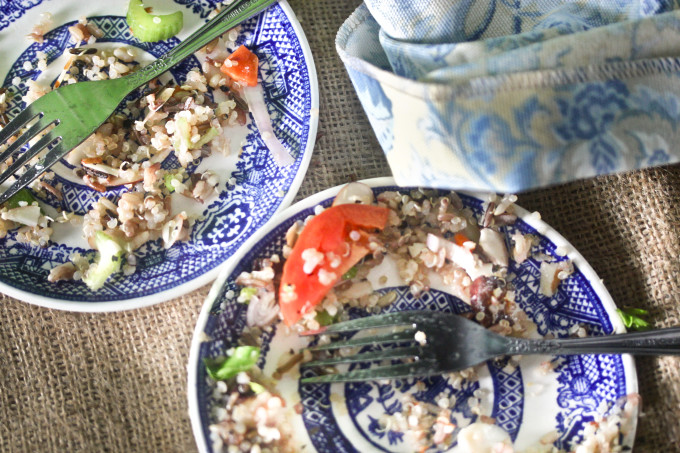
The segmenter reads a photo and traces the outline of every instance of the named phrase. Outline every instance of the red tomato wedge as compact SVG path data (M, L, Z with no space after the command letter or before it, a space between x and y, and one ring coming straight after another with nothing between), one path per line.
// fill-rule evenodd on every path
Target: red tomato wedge
M235 81L250 86L257 86L258 57L243 45L241 45L227 58L221 67L220 71Z
M455 233L454 236L454 242L458 245L462 247L466 242L470 241L470 240L467 236L462 233Z
M342 204L327 209L307 222L284 265L279 292L279 302L284 322L290 326L320 302L333 285L360 260L369 253L368 242L369 230L384 229L388 219L389 209L377 206L357 204ZM311 269L305 269L305 264L311 268L309 255L315 256L320 262Z

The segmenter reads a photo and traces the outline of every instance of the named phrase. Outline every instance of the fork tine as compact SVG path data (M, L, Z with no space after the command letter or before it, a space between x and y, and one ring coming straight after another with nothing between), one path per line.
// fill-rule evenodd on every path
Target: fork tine
M413 317L421 313L420 311L408 311L404 312L397 312L379 315L363 317L330 325L319 329L302 332L300 335L305 336L345 332L382 327L396 326L413 324Z
M12 136L14 135L23 127L39 114L29 107L20 113L7 124L0 132L0 144L2 144Z
M347 347L351 347L396 342L414 341L414 333L410 330L405 331L394 332L378 335L331 342L327 344L315 346L307 349L311 351L332 350Z
M46 127L39 121L30 128L30 129L25 132L12 143L8 147L5 151L0 154L0 163L4 162L7 159L17 151L23 146L32 138L42 131Z
M15 174L25 163L37 155L41 151L59 137L51 131L42 137L32 146L20 156L8 167L6 171L0 174L0 185L11 176Z
M344 357L334 357L306 362L301 364L302 367L315 367L333 365L343 363L365 362L387 360L393 360L414 357L422 357L425 353L422 347L413 346L386 350L374 351L361 354L355 354Z
M411 363L404 363L388 366L366 369L356 370L344 373L334 374L329 374L305 378L301 379L301 384L331 383L336 382L353 382L377 380L388 379L395 379L416 376L425 376L437 374L441 374L442 372L435 359L427 359Z
M44 161L31 167L22 175L6 190L0 194L0 205L6 201L20 190L32 182L38 177L52 166L58 159L49 159L49 156L63 155L66 152L62 141L50 150ZM48 141L47 145L43 145L42 148L48 145L52 141ZM51 138L53 142L55 137ZM26 152L32 151L35 146L32 149Z

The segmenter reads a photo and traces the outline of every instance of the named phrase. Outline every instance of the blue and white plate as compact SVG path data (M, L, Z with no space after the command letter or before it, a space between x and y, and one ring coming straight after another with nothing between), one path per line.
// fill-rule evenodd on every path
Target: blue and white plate
M301 403L302 411L291 415L297 451L339 452L408 451L403 434L380 428L377 420L384 414L392 414L401 410L401 394L409 393L419 400L435 403L443 397L456 396L455 412L469 423L478 419L470 405L470 397L481 394L482 414L495 418L497 424L509 434L519 452L554 434L556 446L567 449L572 442L580 441L585 425L626 395L637 392L637 380L633 359L626 355L586 355L564 357L552 372L541 372L541 363L550 359L544 356L524 357L514 369L492 361L478 368L478 381L465 383L455 390L449 382L439 377L426 379L424 389L414 385L414 380L401 380L388 384L375 382L300 386L298 373L286 373L276 386L290 409ZM300 202L280 213L264 228L255 233L222 271L214 284L198 319L192 343L189 362L188 395L193 430L200 452L211 452L210 431L213 387L206 373L203 360L221 355L236 342L245 325L245 305L236 302L232 294L239 294L234 280L242 271L250 271L253 260L281 252L286 230L295 222L313 214L317 205L329 206L338 191L337 186ZM573 261L575 272L562 282L557 293L550 299L539 294L540 262L532 257L521 264L511 263L510 268L518 302L537 326L540 334L568 335L569 329L576 324L583 326L593 335L618 333L626 330L615 311L615 305L604 286L586 261L565 239L534 215L517 206L518 221L504 231L508 236L516 231L537 236L539 243L535 252L562 258L562 251ZM275 326L273 332L265 335L262 355L258 365L267 376L276 369L290 349L297 350L308 341ZM390 310L428 309L459 312L468 310L465 303L438 290L433 290L417 301L402 289ZM486 195L463 193L461 197L465 205L480 215ZM366 181L376 193L388 190L400 190L391 177ZM623 440L623 444L632 447L635 428Z
M138 261L137 272L130 276L116 275L100 291L92 292L81 282L48 283L47 278L50 268L67 261L72 252L87 252L89 248L82 236L82 228L57 224L50 245L43 249L18 243L15 232L0 240L0 291L23 300L48 307L80 311L107 311L141 307L182 295L214 279L220 265L230 258L240 246L276 212L291 203L301 183L309 163L315 139L318 119L318 90L316 73L309 47L301 27L287 2L282 0L266 11L244 23L237 41L251 47L260 58L260 78L276 134L295 158L295 163L282 169L276 165L251 119L238 139L232 139L232 146L237 148L244 136L247 142L239 156L236 148L230 156L205 160L198 166L198 170L213 169L220 175L219 196L208 204L193 209L202 218L194 227L190 240L164 250L159 241L146 245L137 251ZM100 2L77 0L50 1L25 0L21 1L0 1L0 42L3 57L0 61L0 82L16 95L9 104L7 114L13 118L22 108L21 95L27 91L26 80L39 78L50 82L63 64L60 57L65 48L72 46L67 28L84 15L106 34L94 46L132 45L142 50L140 60L148 62L165 53L205 22L220 0L162 0L148 2L159 14L180 9L184 14L184 28L178 36L156 43L140 43L131 34L125 19L128 0ZM48 214L60 208L82 215L86 212L97 194L74 178L65 160L54 167L56 181L63 184L63 201L46 198L40 201ZM43 43L32 43L25 37L46 11L53 15L53 24ZM180 82L189 70L201 64L193 57L169 71ZM38 50L47 53L48 69L43 74L24 66L28 60L35 69ZM17 87L11 85L16 76L23 80ZM173 166L173 157L163 164Z

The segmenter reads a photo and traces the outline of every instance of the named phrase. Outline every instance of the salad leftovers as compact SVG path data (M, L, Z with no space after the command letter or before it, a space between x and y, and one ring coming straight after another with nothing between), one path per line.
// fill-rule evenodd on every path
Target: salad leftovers
M73 168L73 176L94 193L89 210L83 217L58 208L57 215L44 213L39 199L53 199L58 207L63 198L62 185L48 172L0 207L0 239L9 231L17 228L17 240L41 247L49 246L54 223L80 225L89 244L99 254L73 254L69 261L52 268L48 281L81 280L93 290L101 288L112 273L121 272L130 275L136 271L135 251L148 242L160 240L165 248L188 239L198 216L176 208L172 202L179 197L197 206L206 205L216 196L218 184L226 185L228 175L220 175L209 169L197 171L198 163L205 157L227 155L243 144L240 137L251 112L265 142L280 165L290 165L294 160L275 135L264 100L263 88L258 82L258 59L253 50L235 43L240 32L237 27L210 43L197 53L201 66L190 70L180 83L162 76L141 89L138 97L126 103L65 159ZM16 85L24 82L29 88L22 100L28 104L63 84L122 77L140 69L140 51L132 46L96 47L96 42L104 33L93 23L83 18L69 29L72 46L65 51L66 64L51 85L36 80L37 74L47 69L47 54L37 51L37 61L29 64L38 69L32 79L11 81ZM166 39L181 29L181 12L163 16L153 15L145 10L140 0L130 0L127 18L135 36L142 41ZM43 19L28 36L31 41L41 42L52 25L51 15L43 15ZM3 91L0 95L1 128L10 120L4 115L9 92ZM37 156L26 164L31 167L39 160ZM164 165L168 159L177 161L178 165ZM11 160L0 165L0 171L4 171ZM0 153L9 145L2 144Z
M535 252L538 238L517 232L507 237L504 227L515 223L514 196L490 196L479 217L462 203L458 195L430 190L384 191L374 199L371 188L354 182L341 191L330 208L317 207L314 215L292 224L285 235L285 244L272 255L255 260L251 270L240 273L234 281L240 290L226 292L220 306L244 304L245 326L235 346L205 363L212 391L210 433L213 451L291 451L291 414L303 412L301 403L286 406L282 380L298 380L300 363L311 359L310 351L291 351L278 358L271 350L269 361L279 362L274 372L263 373L261 356L226 377L218 377L214 370L221 364L232 370L231 362L239 362L239 348L274 348L265 338L298 338L297 333L348 319L359 311L367 315L389 309L398 297L393 286L405 286L414 298L422 297L435 288L456 296L469 307L465 316L502 335L526 337L538 336L535 324L518 304L509 264L531 258L541 261L540 292L549 298L574 271L572 262L564 256L549 256ZM374 429L399 433L408 444L408 451L443 451L470 452L509 453L516 451L509 434L486 413L481 401L485 392L478 388L467 401L475 418L457 415L455 398L443 398L432 405L403 394L398 409L377 419ZM619 451L625 434L632 431L639 398L633 394L602 412L600 417L587 425L581 439L567 451L580 453ZM478 367L445 375L447 382L457 390L478 379ZM547 431L528 452L561 453L555 443L560 435ZM575 336L587 336L587 327L576 324L568 331ZM539 368L544 374L553 372L555 361L544 362ZM517 358L510 358L506 368L518 367ZM338 350L336 354L355 354L357 350ZM247 437L235 437L234 432L245 432ZM318 342L328 342L330 337L322 335Z

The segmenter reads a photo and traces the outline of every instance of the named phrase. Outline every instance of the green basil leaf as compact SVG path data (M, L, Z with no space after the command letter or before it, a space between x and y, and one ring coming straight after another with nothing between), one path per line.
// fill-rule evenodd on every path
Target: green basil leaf
M331 316L328 312L327 310L320 310L322 311L318 311L315 317L316 321L321 325L319 326L327 326L333 324L335 321L335 317Z
M342 277L343 280L349 280L353 278L357 275L358 271L358 267L356 266L350 268Z
M12 209L20 207L20 202L26 202L27 205L32 205L36 200L32 194L27 188L23 188L7 200L6 205L8 209Z

